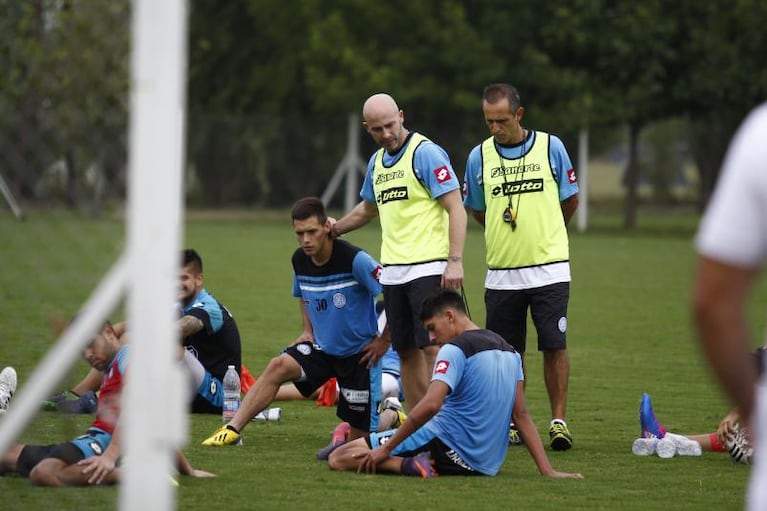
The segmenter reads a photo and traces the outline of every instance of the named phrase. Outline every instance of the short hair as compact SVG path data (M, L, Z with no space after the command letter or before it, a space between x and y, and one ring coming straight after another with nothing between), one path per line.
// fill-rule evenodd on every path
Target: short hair
M467 314L466 308L462 296L452 289L442 289L433 295L426 298L422 304L420 316L420 321L426 321L449 308L452 308L465 315Z
M291 217L293 221L298 220L305 220L313 216L317 217L319 223L324 224L328 219L323 201L316 197L304 197L295 202L291 210Z
M512 85L504 83L495 83L486 86L483 92L483 101L492 104L494 104L504 99L508 99L510 111L515 112L521 105L521 100L518 90Z
M182 267L186 267L188 265L192 265L197 273L203 273L203 264L202 259L198 253L194 249L188 248L182 251Z

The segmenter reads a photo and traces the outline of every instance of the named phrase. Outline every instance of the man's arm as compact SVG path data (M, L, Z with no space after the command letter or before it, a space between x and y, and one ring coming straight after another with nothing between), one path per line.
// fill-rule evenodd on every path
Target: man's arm
M382 333L374 337L371 343L364 346L361 351L363 355L360 359L359 364L366 364L368 368L383 358L391 344L391 332L388 322L387 322Z
M181 317L177 322L177 327L179 331L181 339L189 336L200 331L204 328L204 324L202 320L194 316L188 314Z
M303 298L298 298L303 327L302 332L290 345L291 346L304 342L314 342L313 327L308 313Z
M577 209L579 202L578 194L575 194L560 202L562 213L566 226L570 221L572 217Z
M577 473L565 473L554 470L549 461L537 430L527 410L524 395L524 386L523 381L518 381L512 415L512 419L514 423L518 428L525 445L534 461L541 475L548 477L563 478L582 478L583 476Z
M695 284L694 299L694 316L699 338L704 352L716 374L743 417L747 422L753 410L755 386L757 382L757 376L751 353L751 337L745 313L749 291L757 279L759 271L727 265L702 256L698 262Z
M463 269L462 258L465 242L467 223L467 217L465 209L462 202L460 190L456 189L441 196L438 199L443 208L447 211L449 219L449 253L447 266L443 275L441 284L443 288L448 288L457 289L461 287L464 275Z
M334 238L356 229L366 224L375 217L378 216L378 210L375 204L362 200L348 213L331 225L331 234Z
M216 475L212 473L202 470L194 468L188 460L182 451L179 449L177 452L177 469L179 474L193 477L204 478L216 477Z

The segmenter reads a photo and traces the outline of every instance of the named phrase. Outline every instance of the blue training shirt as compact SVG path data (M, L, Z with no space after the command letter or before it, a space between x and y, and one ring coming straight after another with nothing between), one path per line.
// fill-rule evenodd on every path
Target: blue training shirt
M507 451L509 425L516 392L517 382L524 379L520 355L513 350L504 339L490 330L483 329L466 331L441 347L437 355L432 380L443 381L451 388L440 411L424 426L459 455L472 468L486 475L496 475L503 463Z
M328 262L321 266L316 266L301 248L295 251L292 260L294 270L293 295L302 299L312 325L315 344L331 356L344 357L358 353L364 345L370 343L377 332L377 317L375 309L375 298L383 291L377 279L382 268L371 256L361 249L343 240L336 239L334 243L332 254Z

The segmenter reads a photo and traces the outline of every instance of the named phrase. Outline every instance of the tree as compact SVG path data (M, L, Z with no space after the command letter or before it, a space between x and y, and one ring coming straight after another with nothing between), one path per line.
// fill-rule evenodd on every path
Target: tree
M705 205L714 187L724 155L734 131L750 109L767 99L767 69L764 64L767 53L767 34L763 28L767 23L767 4L758 0L748 0L701 2L686 0L674 4L671 15L679 20L679 30L674 43L680 48L677 61L678 79L672 92L675 100L689 118L691 150L701 174L701 208Z
M124 167L126 119L128 89L127 70L129 13L127 0L108 2L92 2L85 0L15 2L8 0L0 2L0 48L6 73L0 80L0 127L8 144L3 153L9 154L14 186L25 198L33 195L46 167L61 158L71 163L67 170L66 201L73 208L79 200L78 182L82 180L86 164L95 163L94 168L106 169L112 180L118 180Z

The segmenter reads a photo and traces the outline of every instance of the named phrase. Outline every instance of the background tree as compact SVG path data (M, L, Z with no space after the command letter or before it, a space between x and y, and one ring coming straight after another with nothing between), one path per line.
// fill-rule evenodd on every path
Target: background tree
M0 1L0 46L5 72L0 81L0 124L2 147L15 191L25 197L41 195L50 199L54 189L43 187L46 170L56 161L61 161L65 180L63 192L65 203L70 207L78 207L87 170L91 188L90 207L98 209L109 181L120 190L124 171L127 98L128 88L127 71L129 12L127 0L108 2L92 2L85 0L71 0L67 2L35 0L28 2Z

